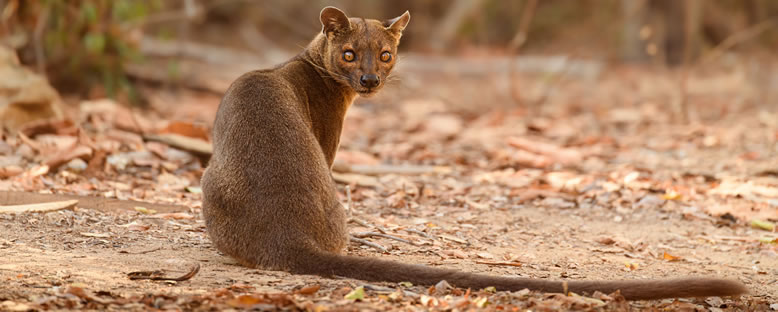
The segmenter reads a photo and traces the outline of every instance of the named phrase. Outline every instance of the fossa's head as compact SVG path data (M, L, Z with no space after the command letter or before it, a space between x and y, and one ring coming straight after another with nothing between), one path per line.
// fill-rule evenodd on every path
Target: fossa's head
M321 11L320 18L322 25L322 33L326 42L326 50L323 55L325 68L333 78L347 84L356 92L362 96L370 96L382 88L397 60L397 49L402 33L410 19L410 15L407 11L399 17L384 21L360 18L348 18L345 13L335 7L326 7Z

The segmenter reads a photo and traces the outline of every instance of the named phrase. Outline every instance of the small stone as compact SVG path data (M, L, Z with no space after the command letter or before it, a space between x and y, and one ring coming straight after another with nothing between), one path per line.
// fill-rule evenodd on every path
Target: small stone
M660 197L652 195L647 195L640 199L635 205L636 207L650 209L660 207L665 203L665 200L660 198Z
M107 157L106 162L114 168L120 171L125 170L128 165L133 164L135 160L144 160L153 159L152 153L148 151L139 151L133 152L122 153L111 155Z
M79 158L74 158L65 165L65 169L66 169L70 171L78 173L82 172L87 169L88 164L83 160Z

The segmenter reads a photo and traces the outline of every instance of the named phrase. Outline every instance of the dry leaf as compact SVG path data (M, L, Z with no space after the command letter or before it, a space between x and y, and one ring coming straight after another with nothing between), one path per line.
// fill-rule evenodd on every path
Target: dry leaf
M263 298L257 296L251 295L241 295L229 300L226 303L232 307L237 308L249 309L256 305L264 302Z
M153 209L149 209L144 207L139 206L135 206L137 207L134 207L134 210L143 214L149 215L150 214L155 214L157 211Z
M364 288L363 286L359 286L344 296L344 299L353 300L363 300L365 297L365 293Z
M421 305L425 307L434 307L438 306L439 302L437 298L425 295L421 295L420 300Z
M508 140L508 144L517 148L549 157L555 161L565 165L576 165L583 161L583 155L579 152L575 150L561 147L545 142L535 141L520 137L510 137Z
M294 292L296 294L307 295L311 295L315 294L319 290L321 286L317 284L314 285L306 286Z
M101 238L107 238L111 237L111 235L107 233L95 233L85 232L81 232L80 235L88 237Z
M771 222L757 219L755 219L750 222L751 227L764 230L767 231L771 231L771 232L775 231L775 224Z
M663 255L663 259L667 261L679 261L683 259L680 257L674 256L666 252L664 252Z
M181 121L172 121L164 128L158 131L162 134L175 134L187 137L193 138L200 139L204 141L209 141L209 130L205 127L201 125L196 125L192 123Z
M479 252L476 254L479 258L488 259L494 259L495 257L495 256L487 252Z
M480 297L476 299L472 302L479 308L483 308L485 307L489 304L488 299L487 297Z
M184 219L191 220L189 219L194 219L194 215L187 213L179 212L177 213L162 213L151 215L150 217L154 218L171 219L180 220Z
M440 252L447 256L462 259L466 259L467 257L467 253L466 255L463 251L459 250L447 249L449 250L443 250Z
M668 190L662 195L662 199L669 200L680 200L682 196L681 194L676 192L673 190Z
M437 296L442 296L448 293L448 291L454 288L447 282L448 281L442 280L439 282L433 287L434 289L431 294Z

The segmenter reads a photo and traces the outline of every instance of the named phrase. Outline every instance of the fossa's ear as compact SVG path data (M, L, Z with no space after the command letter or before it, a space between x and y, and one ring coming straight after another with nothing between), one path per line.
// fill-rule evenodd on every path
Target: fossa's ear
M405 11L401 16L391 19L384 21L383 24L387 31L398 37L400 37L403 31L406 27L410 19L410 15L409 11Z
M320 14L320 20L322 24L322 33L329 36L329 34L335 33L335 34L347 32L351 29L351 25L349 20L345 13L337 8L330 6L323 8Z

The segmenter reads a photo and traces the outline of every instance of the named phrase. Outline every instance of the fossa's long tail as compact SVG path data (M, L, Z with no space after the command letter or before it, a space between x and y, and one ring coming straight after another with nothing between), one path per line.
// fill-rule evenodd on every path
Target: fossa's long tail
M340 276L369 281L401 282L406 281L421 285L434 285L443 279L457 287L478 289L492 286L499 290L516 291L526 289L544 292L591 294L597 291L608 294L620 290L622 295L629 300L718 296L729 296L747 293L746 287L738 281L728 279L697 277L674 279L650 280L597 281L552 281L540 279L503 277L469 273L453 270L436 268L420 265L409 264L377 259L333 254L321 252L302 251L298 261L291 270L294 273L327 276Z

